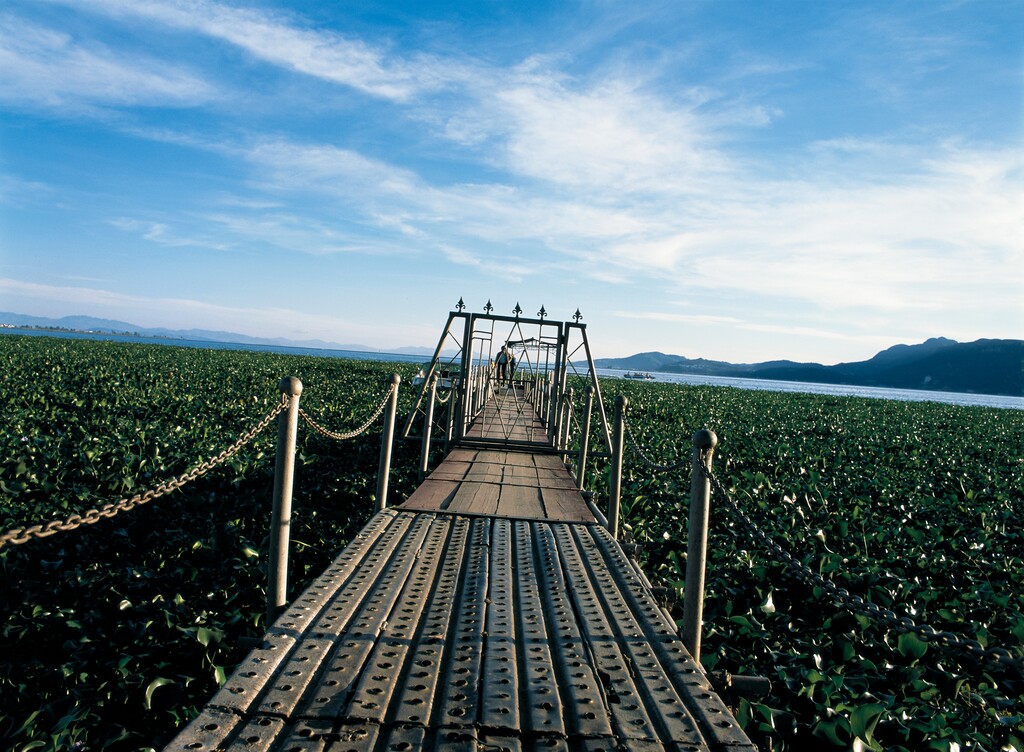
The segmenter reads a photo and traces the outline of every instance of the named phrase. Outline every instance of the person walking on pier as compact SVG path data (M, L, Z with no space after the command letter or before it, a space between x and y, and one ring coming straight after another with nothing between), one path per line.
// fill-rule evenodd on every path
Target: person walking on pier
M507 372L510 355L507 343L502 346L502 347L495 359L495 361L497 368L497 378L499 384L505 382L507 377Z

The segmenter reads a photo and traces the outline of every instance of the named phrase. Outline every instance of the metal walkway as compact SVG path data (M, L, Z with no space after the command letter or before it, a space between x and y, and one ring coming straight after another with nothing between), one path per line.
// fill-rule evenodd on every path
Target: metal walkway
M596 520L546 436L531 452L469 447L452 451L402 506L378 512L328 569L282 615L199 716L166 749L170 750L327 750L331 752L399 750L687 750L755 750L689 654L619 545ZM486 439L490 430L509 437L508 426L533 421L532 412L497 396L469 430Z

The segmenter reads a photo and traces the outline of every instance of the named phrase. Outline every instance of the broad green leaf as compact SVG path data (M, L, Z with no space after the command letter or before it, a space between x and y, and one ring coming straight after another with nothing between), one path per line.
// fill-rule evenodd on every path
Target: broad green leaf
M168 678L158 677L151 682L147 687L145 693L145 706L147 710L152 709L152 699L155 692L162 687L174 684L174 681Z
M912 659L919 659L928 651L928 643L912 632L901 633L898 639L898 649L901 654Z
M850 721L851 731L855 737L861 738L870 745L876 724L886 710L886 706L876 703L870 703L858 706L851 714Z

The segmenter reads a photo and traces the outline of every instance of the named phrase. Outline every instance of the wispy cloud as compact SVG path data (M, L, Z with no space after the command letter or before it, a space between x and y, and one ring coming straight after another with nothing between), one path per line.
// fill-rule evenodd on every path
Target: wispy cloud
M172 120L117 125L121 133L216 156L236 171L239 182L170 212L122 210L112 225L154 244L232 249L268 247L321 256L340 254L430 260L453 274L489 272L505 281L532 285L548 273L666 298L704 295L721 301L716 324L823 339L823 331L796 325L784 311L798 306L805 315L906 318L926 323L933 315L985 299L1011 311L1024 283L1024 259L1019 236L1024 161L1015 149L961 142L920 129L824 129L787 146L784 157L754 148L741 135L772 130L785 110L772 88L833 64L837 51L806 50L789 57L763 50L734 54L711 73L634 45L598 65L587 60L583 41L558 50L509 45L506 55L476 53L471 45L414 50L386 37L319 28L296 13L203 0L49 0L107 24L107 46L7 14L0 19L0 66L6 66L0 98L51 109L204 104L205 122L177 128ZM875 24L862 13L835 11L831 33L854 30L889 60L910 59L914 69L899 72L900 86L930 76L954 41L930 32L909 40L907 18ZM266 114L275 108L253 78L271 78L300 97L316 91L310 107L345 107L345 125L298 125ZM230 71L184 62L169 39L237 61ZM612 38L629 28L644 13L611 9L603 30L595 23L594 38ZM154 45L117 48L109 31L141 28ZM712 320L669 311L651 321L700 324ZM867 54L851 69L864 81L877 72ZM763 321L748 315L753 302L769 304Z
M136 0L126 3L115 0L75 0L71 5L80 9L86 7L114 18L143 20L186 31L195 32L238 47L256 59L324 80L348 86L375 97L401 101L412 97L421 89L439 87L449 75L428 57L422 56L413 61L389 53L385 47L334 32L302 27L296 18L284 13L198 0L161 2L157 0Z
M175 248L202 248L220 251L227 251L235 247L233 243L222 241L209 236L190 236L164 222L142 220L125 217L116 217L107 221L110 225L124 232L140 236L143 240L163 246Z
M936 310L967 302L982 289L1006 291L1022 282L1020 245L1013 243L1019 216L1021 158L1010 153L965 152L959 149L904 156L908 174L850 182L837 164L821 174L811 159L800 179L766 180L750 172L721 177L693 194L685 207L679 207L671 193L644 200L583 192L570 196L556 186L464 185L436 186L413 172L334 147L277 141L252 148L247 157L265 184L282 191L311 192L342 199L372 226L395 228L462 265L470 258L501 265L501 256L486 251L514 241L527 242L540 251L580 262L583 272L604 278L659 277L665 284L728 290L810 302L821 309ZM450 252L470 241L478 247L470 257Z
M340 331L395 347L408 343L396 338L396 333L386 331L386 325L329 316L312 314L291 308L274 306L228 306L190 298L141 296L122 293L96 286L52 285L33 283L0 277L0 292L6 300L18 302L22 299L30 299L39 316L63 316L87 310L96 316L112 318L147 327L165 326L167 321L179 322L174 328L187 329L192 328L211 329L210 322L218 322L215 328L255 336L267 336L267 332L280 332L283 321L288 330L286 336L301 339L318 338L335 341ZM412 325L399 335L416 338L433 336L435 328Z
M126 56L122 51L114 51L98 43L77 40L67 33L56 31L8 13L0 16L0 68L5 72L0 78L0 100L13 104L77 110L106 106L148 105L189 106L208 100L215 95L215 89L205 81L177 67L143 55Z

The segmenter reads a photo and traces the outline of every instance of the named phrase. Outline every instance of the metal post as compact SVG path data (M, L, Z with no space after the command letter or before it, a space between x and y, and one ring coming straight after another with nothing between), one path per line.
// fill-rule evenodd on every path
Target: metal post
M385 417L381 443L376 503L376 512L386 508L391 458L398 398L398 389L401 378L399 374L394 373L389 381L392 387L385 411Z
M619 510L621 498L621 479L624 454L624 441L625 433L624 429L625 415L628 399L624 396L620 395L615 398L614 409L612 445L612 458L609 483L608 529L612 536L617 539L619 524Z
M701 632L702 622L710 498L710 474L714 449L717 443L717 436L710 430L703 429L694 433L693 440L691 491L691 502L689 516L688 546L684 593L683 642L696 662L700 665Z
M470 372L472 364L472 357L474 317L472 313L466 316L462 345L462 356L460 364L459 379L456 397L458 401L455 407L455 428L454 441L457 442L464 438L470 420L467 413L471 411L469 400L471 395L470 378Z
M588 384L586 391L585 403L581 434L581 440L577 463L577 488L582 491L584 488L584 481L585 469L588 457L590 426L594 394L594 385Z
M436 374L431 380L429 387L426 412L419 471L419 479L422 480L426 474L428 469L435 406L437 383Z
M546 420L546 424L548 431L553 437L557 437L557 433L560 427L558 422L560 419L558 413L559 404L557 388L557 380L555 372L549 372L548 377L547 391L548 393L546 401L547 407Z
M562 418L560 421L560 449L568 449L570 442L570 436L572 425L572 401L575 393L571 387L563 391L562 404Z
M544 409L544 391L541 385L542 379L541 372L538 368L538 372L535 381L535 396L534 404L538 419L543 421Z
M294 464L300 396L303 388L301 381L294 377L285 377L278 384L281 393L290 397L288 409L279 415L275 468L268 568L267 607L267 628L287 605L287 592L290 522L294 475Z
M454 385L450 389L445 412L447 419L447 428L444 439L444 453L448 453L450 445L453 440L453 435L455 428L455 411L457 403L457 395Z

